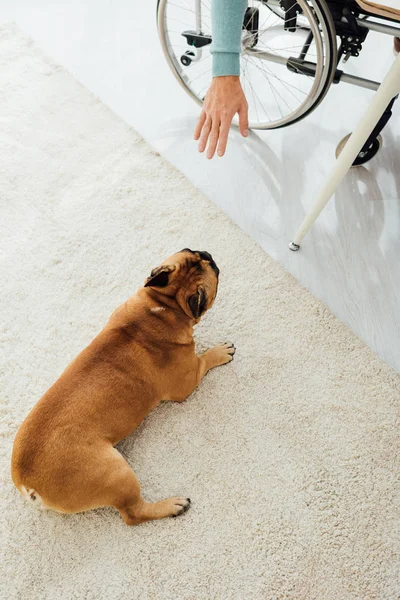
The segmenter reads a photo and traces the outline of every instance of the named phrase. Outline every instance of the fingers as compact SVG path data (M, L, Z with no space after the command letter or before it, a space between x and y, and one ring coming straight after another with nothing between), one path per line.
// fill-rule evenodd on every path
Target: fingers
M205 106L201 113L194 132L194 139L199 141L198 148L199 152L203 152L208 145L206 157L209 159L213 158L217 149L218 156L222 157L225 153L228 140L230 127L234 112L209 110ZM239 129L242 136L247 137L249 132L248 129L248 105L244 96L237 112L239 117Z
M199 152L203 152L208 145L206 157L209 159L213 158L218 146L218 156L223 156L226 149L231 121L231 118L226 117L221 121L218 116L213 119L205 114L201 115L195 131L195 139L199 139L199 143L198 148Z
M194 132L194 140L198 140L200 136L203 126L206 120L207 115L206 115L205 111L202 111L201 113Z
M247 137L249 132L248 131L249 124L248 123L248 107L247 103L243 103L240 108L238 112L239 116L239 129L242 136Z
M199 152L203 152L205 150L208 140L211 129L212 124L211 117L207 116L201 131L201 133L198 146Z
M214 156L216 149L219 137L219 133L220 125L218 120L216 120L212 122L212 126L211 133L209 139L208 149L207 152L207 158L210 159Z
M225 153L230 129L230 123L226 121L224 121L221 125L219 133L218 154L218 156L222 157Z
M231 122L231 118L226 117L221 121L217 118L214 120L207 116L205 120L201 119L203 123L201 131L197 132L201 125L198 124L195 132L200 138L194 138L199 140L199 147L198 145L199 152L203 152L208 145L206 157L209 159L213 158L218 146L218 156L222 157L225 153L227 145Z

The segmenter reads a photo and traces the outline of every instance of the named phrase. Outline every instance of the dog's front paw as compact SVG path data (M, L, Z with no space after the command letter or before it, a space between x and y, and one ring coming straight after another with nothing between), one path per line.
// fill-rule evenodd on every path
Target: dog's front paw
M168 509L170 510L169 516L176 517L180 515L189 510L191 503L190 498L173 497L165 501L168 505Z
M231 362L233 359L236 349L233 343L226 343L224 344L218 345L212 348L211 350L215 358L215 366L219 366Z

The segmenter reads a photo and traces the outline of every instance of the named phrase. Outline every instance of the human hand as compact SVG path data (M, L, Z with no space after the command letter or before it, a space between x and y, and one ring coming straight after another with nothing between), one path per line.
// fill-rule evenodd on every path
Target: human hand
M218 146L217 156L223 156L225 152L228 139L230 125L234 116L238 113L239 117L239 129L241 134L246 138L248 134L248 104L240 83L240 78L237 76L220 76L214 78L205 98L202 111L197 124L194 134L194 139L199 141L198 149L200 153L205 150L208 142L207 154L207 158L212 159Z

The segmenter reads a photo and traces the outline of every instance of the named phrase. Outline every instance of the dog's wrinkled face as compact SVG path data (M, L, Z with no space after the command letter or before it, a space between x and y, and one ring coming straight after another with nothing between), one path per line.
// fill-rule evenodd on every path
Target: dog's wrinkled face
M151 274L144 283L144 287L153 287L159 292L171 297L175 297L178 304L187 315L197 321L213 304L217 293L219 270L212 257L207 251L194 251L186 248L167 259L158 267L152 270Z

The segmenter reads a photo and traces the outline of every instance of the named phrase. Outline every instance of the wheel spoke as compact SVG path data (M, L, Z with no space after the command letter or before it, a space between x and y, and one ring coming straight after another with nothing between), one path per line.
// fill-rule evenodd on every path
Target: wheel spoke
M277 94L279 95L282 100L286 105L290 112L291 111L293 110L291 106L290 106L286 100L279 92L275 87L276 86L273 86ZM268 77L266 77L271 86L272 85L274 85L269 81ZM251 57L250 60L252 60ZM297 97L296 100L298 100ZM265 73L264 74L265 76Z
M293 85L289 84L278 77L271 71L263 60L260 65L255 64L254 59L252 59L256 67L260 69L270 84L269 77L276 79L282 85L291 93L298 102L302 102L290 88L295 89L306 96L307 93Z
M241 77L242 85L249 104L249 119L252 127L269 128L287 124L300 118L312 109L326 91L331 77L336 49L331 47L335 42L334 32L329 20L320 7L318 0L292 0L288 10L298 5L301 9L289 30L285 29L285 14L278 4L271 6L260 0L249 0L248 6L258 11L257 43L251 48L254 38L247 29L242 32ZM159 0L159 31L164 53L182 86L199 102L203 101L212 78L212 62L211 45L207 44L197 51L195 47L189 45L182 35L185 30L196 29L196 0ZM211 28L211 0L200 0L201 12L201 32L210 36ZM199 60L190 56L190 52L202 54ZM308 50L303 60L305 44ZM315 64L310 71L309 63ZM181 63L181 59L186 53L186 58Z

